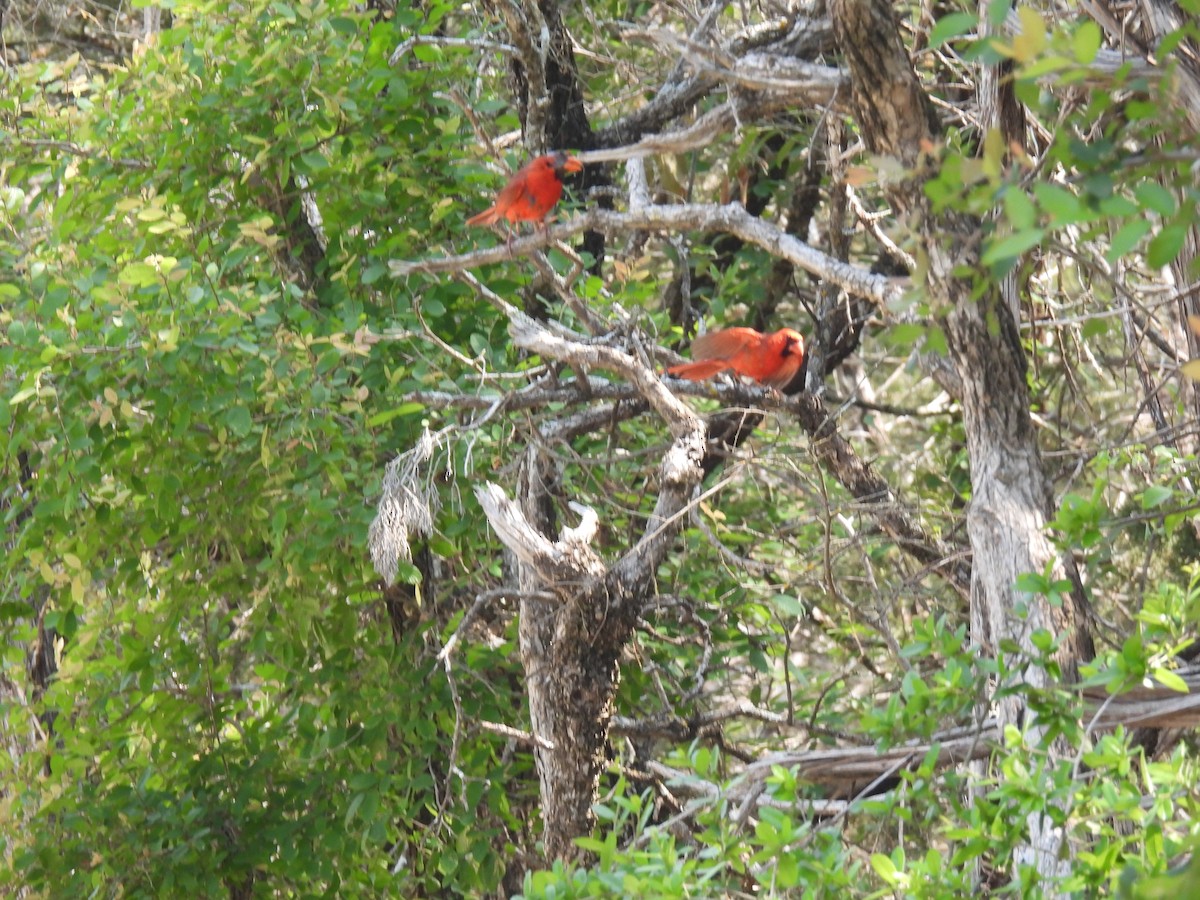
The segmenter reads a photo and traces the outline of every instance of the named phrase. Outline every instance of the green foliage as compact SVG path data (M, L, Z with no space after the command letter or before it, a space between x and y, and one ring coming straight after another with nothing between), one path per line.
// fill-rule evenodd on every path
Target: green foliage
M386 261L437 236L445 210L413 203L430 188L431 159L463 145L455 119L431 97L429 68L390 69L385 59L408 28L435 26L407 12L391 23L373 21L346 3L257 4L235 8L177 3L174 24L152 49L103 78L53 62L17 81L4 114L5 129L21 138L36 115L39 133L85 150L18 155L4 169L3 375L5 455L11 538L3 567L9 639L30 640L21 612L36 603L58 642L59 675L34 705L7 702L6 718L54 720L54 737L8 766L6 784L24 784L5 811L6 884L76 897L117 884L130 896L204 896L247 887L279 893L405 892L404 884L486 891L500 881L503 790L475 777L439 807L430 800L434 780L449 777L421 761L446 760L454 715L444 683L426 688L416 633L393 647L364 548L381 453L413 439L422 407L392 398L444 376L422 360L408 340L367 341L414 321L407 296L376 291ZM322 254L298 226L305 191L317 200L328 245ZM457 752L477 772L498 766L490 744L468 741ZM444 290L426 296L426 316L443 322L462 293ZM15 676L24 660L10 652L4 669ZM394 210L412 208L398 230Z
M469 499L473 482L509 473L522 427L562 408L497 413L467 437L440 446L428 481L441 506L421 559L401 562L401 586L383 593L366 556L367 533L385 461L461 415L436 409L438 395L483 396L506 373L543 371L511 347L503 319L462 281L423 275L393 282L387 264L504 240L462 225L500 182L478 140L520 127L500 62L483 65L476 45L414 42L390 65L391 52L413 35L490 38L492 26L463 5L433 2L377 17L344 0L226 4L179 0L171 27L129 59L107 68L50 58L3 71L0 180L0 506L5 520L0 715L9 752L0 755L0 889L52 896L493 896L521 886L521 897L661 896L954 897L976 890L972 867L1030 897L1039 889L1011 860L1033 817L1047 816L1079 850L1066 890L1134 897L1185 895L1196 869L1172 870L1196 844L1195 756L1186 744L1155 760L1122 727L1100 733L1078 691L1029 688L1025 667L1055 668L1060 636L1041 628L1000 664L969 640L965 601L875 525L870 505L827 477L794 420L773 413L710 480L666 561L623 666L615 713L677 724L688 737L615 741L583 864L540 867L537 781L529 748L483 733L478 722L526 727L511 608L490 609L441 668L433 660L476 596L499 583L504 563ZM981 266L963 279L1029 276L1028 377L1059 502L1048 535L1075 559L1112 635L1080 679L1106 692L1184 687L1179 664L1200 619L1192 502L1195 461L1178 448L1143 444L1125 372L1124 285L1058 253L1051 279L1040 262L1066 242L1093 245L1111 266L1160 268L1178 259L1200 199L1177 124L1164 118L1170 83L1118 72L1104 91L1086 90L1103 36L1091 22L1050 24L1024 9L1022 35L977 39L975 6L933 22L928 46L1012 66L1018 95L1052 130L1037 166L992 134L951 131L925 189L934 209L983 217ZM903 322L869 323L855 374L830 380L831 398L856 393L859 375L891 386L884 403L827 407L927 531L960 548L971 490L966 436L956 409L920 371L915 357L947 346L938 317L914 295ZM683 266L696 282L687 300L713 324L744 324L779 262L761 249L675 236L677 242L618 252L572 284L599 317L665 342L681 334L661 300ZM826 117L796 115L758 123L691 154L650 163L662 195L709 200L747 190L766 218L784 220ZM648 415L556 444L556 493L603 510L597 552L616 559L654 513L655 470L668 434ZM613 39L615 19L651 13L649 5L568 7L579 63L590 96L633 108L671 65L659 49ZM744 763L785 745L815 752L852 745L908 755L887 777L825 790L800 766L773 764L750 786ZM978 769L948 764L940 753L994 698L1026 701L1048 733L1009 729ZM516 261L486 271L488 289L578 326L540 275ZM813 325L814 287L790 270L779 320ZM1059 605L1072 586L1049 571L1019 574L1017 589ZM43 685L26 668L41 633L58 668ZM1077 749L1065 763L1045 765L1051 740ZM804 237L828 241L833 222L823 213ZM860 229L849 248L858 264L872 248ZM672 767L673 777L645 775L647 757ZM888 232L919 258L901 223ZM871 186L859 199L884 207Z

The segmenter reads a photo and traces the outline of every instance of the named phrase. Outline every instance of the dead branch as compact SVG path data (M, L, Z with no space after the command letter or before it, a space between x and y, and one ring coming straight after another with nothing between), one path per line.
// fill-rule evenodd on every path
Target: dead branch
M1188 689L1188 693L1182 693L1158 683L1149 681L1112 695L1100 688L1086 688L1083 693L1091 705L1096 708L1096 726L1102 729L1110 729L1116 726L1166 728L1192 728L1200 726L1200 665L1191 665L1175 670L1174 674L1180 677Z
M493 722L486 720L478 720L476 724L483 731L497 735L524 745L546 749L554 749L553 743L540 736L500 723Z
M597 517L594 511L588 509L584 522L593 524L591 529L564 530L560 541L551 541L529 522L519 505L508 498L502 488L491 482L475 488L474 492L489 522L503 543L546 584L551 586L586 581L602 576L605 571L604 564L590 547L586 539L594 535Z
M594 147L607 148L628 144L649 133L659 131L669 122L690 112L696 103L712 90L717 81L710 72L704 71L691 78L682 78L686 65L681 58L663 84L653 92L653 99L627 116L598 131L594 137ZM827 18L811 19L798 16L794 19L775 19L758 25L736 35L722 46L723 52L737 57L754 50L771 51L775 56L784 54L799 59L813 59L832 47L832 25ZM711 24L707 15L689 37L692 42L703 42Z
M697 420L695 414L667 388L655 372L628 354L603 344L588 344L556 334L520 311L513 309L510 313L510 335L517 346L546 358L554 359L587 369L600 368L617 372L633 384L640 394L668 424L673 434L677 435L694 427Z
M421 260L393 261L389 264L393 276L404 277L417 273L434 274L448 272L462 272L485 265L516 259L548 245L574 237L588 230L618 233L640 230L687 231L717 231L729 233L758 246L819 278L837 285L849 293L869 300L881 307L901 301L908 280L876 275L835 259L791 235L775 224L752 216L738 204L678 204L651 206L623 213L603 210L590 210L565 222L513 241L459 255Z
M750 90L785 93L800 104L825 105L833 102L839 87L848 85L846 73L842 69L807 62L790 55L782 55L768 51L748 53L739 57L722 48L714 47L660 28L656 29L625 29L622 38L642 37L673 50L700 74Z
M706 729L734 718L749 718L780 726L788 726L788 721L785 715L756 706L748 700L744 699L718 709L700 713L686 719L670 714L644 719L638 719L622 716L614 716L611 723L612 733L623 736L644 738L651 737L670 739L677 742L691 740L700 735Z
M436 662L449 669L449 659L465 633L486 606L493 601L505 599L516 600L521 599L527 595L519 591L502 588L482 592L477 595L473 604L464 615L453 633L436 656ZM552 603L554 595L544 592L536 595L535 599Z
M736 97L708 111L689 125L669 132L649 135L632 144L590 151L578 154L579 159L586 164L620 161L657 155L683 153L705 147L732 133L746 121L758 121L782 110L796 108L798 97L788 94L773 94L752 98ZM811 84L811 97L801 105L823 106L832 101L840 82L831 81Z
M768 807L817 816L827 816L844 812L850 804L840 800L805 800L783 801L766 794L762 789L762 782L737 782L727 787L714 783L688 772L671 767L656 761L646 763L646 770L672 787L675 792L688 796L725 800L731 804L738 801L749 800L754 807Z
M467 49L477 51L502 53L511 56L517 55L517 48L513 45L486 39L463 38L429 34L423 34L410 37L398 45L389 58L388 65L394 66L417 45L431 45Z

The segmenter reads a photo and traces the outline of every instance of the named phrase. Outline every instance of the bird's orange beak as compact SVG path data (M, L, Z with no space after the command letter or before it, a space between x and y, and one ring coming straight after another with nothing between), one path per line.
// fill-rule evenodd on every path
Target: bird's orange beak
M583 164L577 157L569 156L563 164L562 168L566 172L573 173L583 171Z

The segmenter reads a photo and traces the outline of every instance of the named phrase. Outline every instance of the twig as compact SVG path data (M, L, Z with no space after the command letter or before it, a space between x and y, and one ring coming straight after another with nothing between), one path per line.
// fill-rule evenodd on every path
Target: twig
M477 723L481 730L502 736L521 743L531 747L537 746L543 749L554 750L554 744L547 739L506 725L485 720L479 720Z
M55 149L76 156L108 163L124 168L138 170L145 170L152 167L149 163L138 160L123 158L113 158L91 150L71 141L44 139L16 138L13 143L33 149Z
M859 220L872 236L887 250L905 265L910 272L917 270L917 261L886 234L878 224L878 216L870 213L865 209L855 190L849 185L845 185L846 196L852 209Z
M523 597L532 597L537 600L552 601L556 598L548 592L522 592L509 589L496 589L482 592L476 596L474 603L461 620L453 633L436 657L436 663L445 665L448 671L450 657L459 642L462 635L478 616L486 605L494 600L509 598L515 599Z
M785 95L765 95L758 97L729 100L708 111L688 126L669 132L647 136L632 144L584 152L576 155L585 164L621 161L665 154L680 154L704 147L735 131L740 120L764 118L776 112L794 107L794 100Z
M513 45L481 38L461 38L426 34L428 35L415 35L399 44L388 59L388 66L395 66L401 58L418 45L432 45L501 53L511 56L516 55L518 49Z
M679 35L667 29L630 28L622 32L622 38L644 37L674 50L699 73L752 90L782 92L806 102L820 104L832 102L839 86L848 85L848 74L842 69L810 63L777 53L757 52L736 56L726 50Z

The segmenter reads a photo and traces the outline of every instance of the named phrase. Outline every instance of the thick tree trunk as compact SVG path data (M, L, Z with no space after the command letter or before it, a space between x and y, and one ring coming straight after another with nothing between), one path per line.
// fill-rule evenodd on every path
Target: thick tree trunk
M525 670L543 814L545 853L550 860L579 858L574 840L591 832L598 780L605 764L608 733L619 676L618 660L654 587L654 575L672 543L688 503L701 479L706 432L702 421L664 387L654 371L635 358L607 346L574 342L549 331L508 306L512 341L527 351L580 368L606 368L627 377L668 425L674 438L658 469L658 496L642 537L609 568L589 546L599 524L592 510L570 504L584 519L579 527L562 530L558 541L547 537L554 525L553 486L556 480L552 461L542 448L554 443L547 434L538 434L526 450L518 485L521 501L515 504L494 484L475 491L490 524L518 560L518 582L523 594L519 632L522 661Z
M573 838L590 833L594 820L592 808L604 759L612 703L619 677L616 655L631 631L632 621L600 646L594 648L589 626L595 616L587 614L596 584L577 584L578 590L568 594L554 591L534 566L521 564L519 582L523 597L520 605L519 642L525 676L543 816L545 849L548 859L571 858L575 853ZM525 453L519 484L522 512L543 535L552 532L554 516L548 488L554 463L533 445ZM603 567L594 557L582 565L580 574L602 575Z
M1056 609L1043 597L1018 592L1015 582L1020 574L1050 572L1056 580L1068 574L1044 532L1052 508L1031 418L1024 357L1012 308L996 283L979 286L955 273L979 268L980 221L962 214L933 214L922 191L925 172L940 130L931 106L913 70L888 0L831 0L831 12L838 43L851 69L855 113L870 152L895 157L913 176L889 186L890 200L921 236L928 263L925 288L935 310L943 313L951 360L962 385L962 406L971 466L972 498L968 514L968 531L973 552L971 618L973 639L990 653L1001 654L1001 642L1011 641L1031 656L1037 656L1030 639L1035 630L1046 629L1066 635L1058 661L1069 678L1074 655L1086 653L1087 641L1070 603ZM1027 839L1014 862L1036 865L1048 893L1054 893L1054 880L1064 873L1062 832L1038 814L1029 816ZM1001 731L1010 724L1021 729L1032 744L1043 743L1044 731L1019 693L996 704ZM1034 690L1049 685L1049 674L1041 667L1027 664L1019 675ZM1050 767L1065 748L1049 746Z

